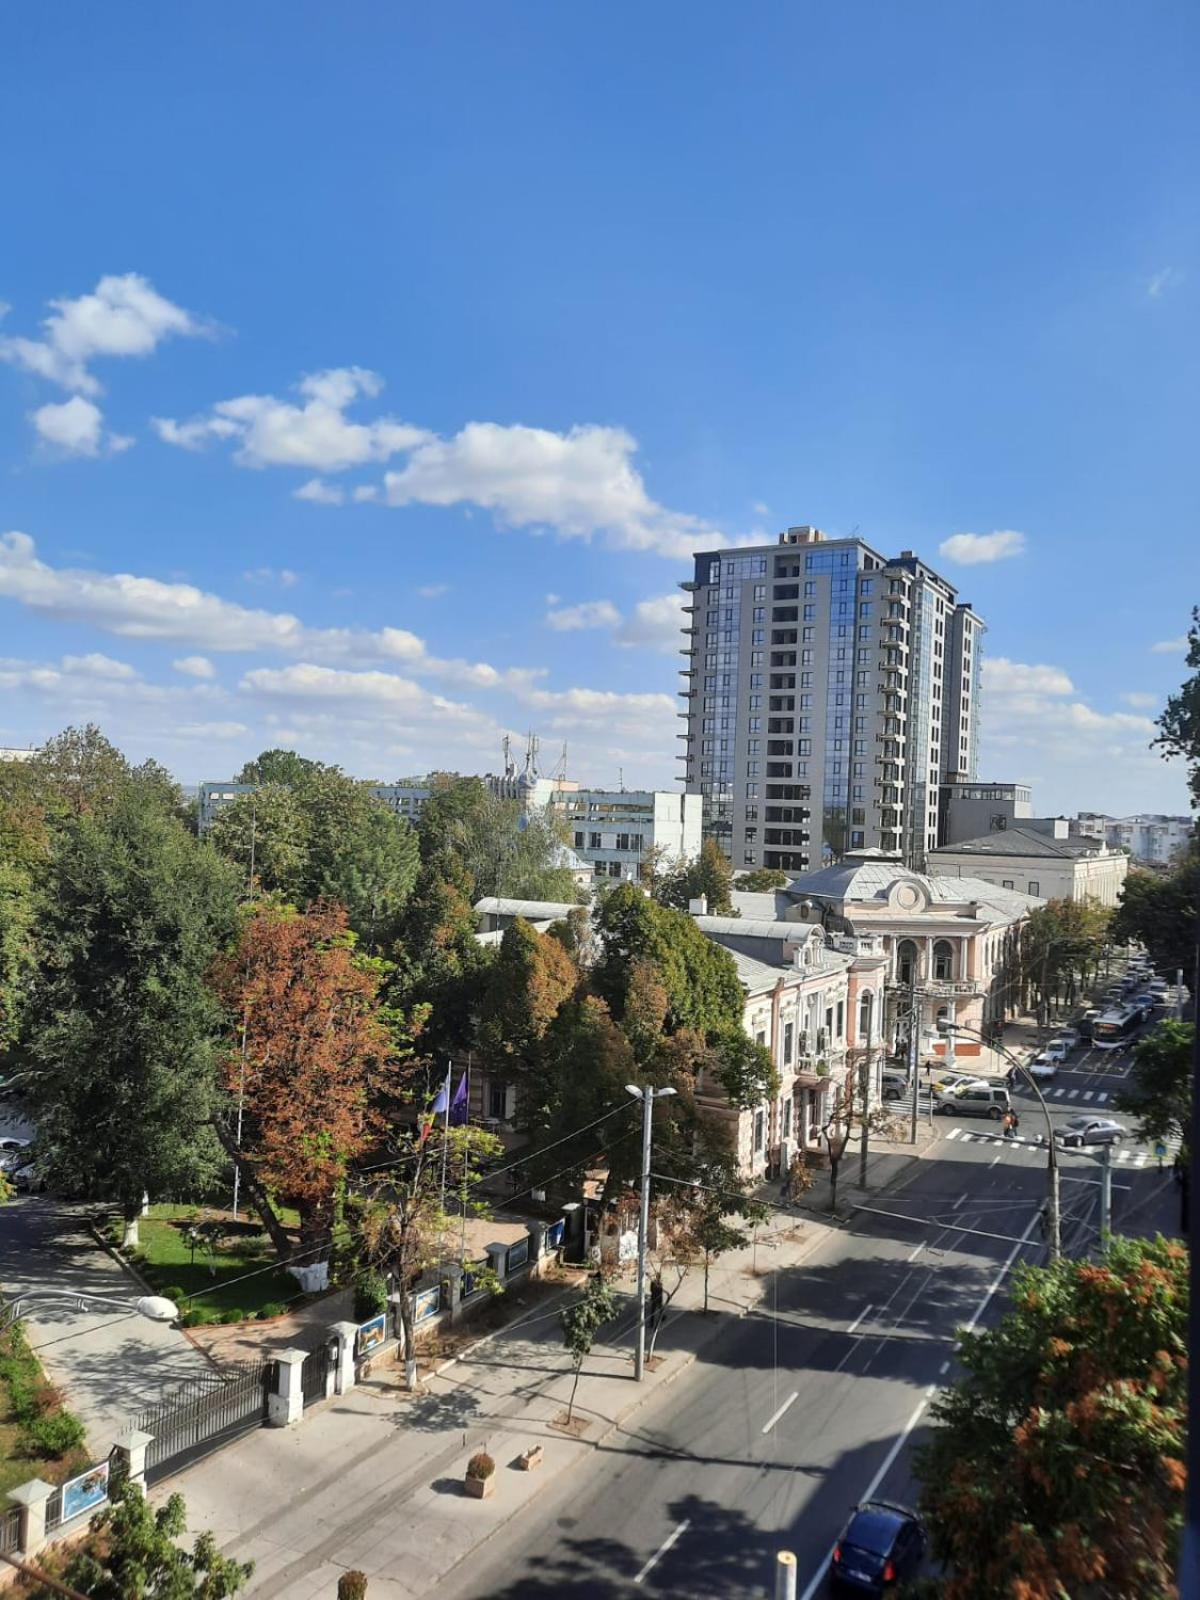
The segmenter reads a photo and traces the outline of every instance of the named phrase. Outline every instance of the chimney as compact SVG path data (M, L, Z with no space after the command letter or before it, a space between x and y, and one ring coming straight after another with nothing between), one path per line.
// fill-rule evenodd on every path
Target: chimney
M702 895L695 898L690 899L688 905L689 914L693 916L706 916L708 913L708 904L706 896Z

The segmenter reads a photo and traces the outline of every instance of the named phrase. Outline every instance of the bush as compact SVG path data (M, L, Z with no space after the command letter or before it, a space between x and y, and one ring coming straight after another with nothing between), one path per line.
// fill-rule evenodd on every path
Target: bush
M239 1323L247 1319L247 1315L245 1311L240 1308L228 1308L219 1314L219 1320L221 1324L230 1324Z
M492 1457L485 1451L478 1451L469 1461L466 1470L466 1477L478 1480L487 1480L495 1473L495 1463Z
M268 1302L261 1307L256 1314L257 1320L268 1320L286 1314L288 1308L283 1302Z
M365 1600L367 1593L367 1577L361 1570L351 1570L342 1574L338 1579L337 1600Z
M388 1302L388 1294L386 1281L382 1276L372 1273L366 1273L356 1281L354 1289L354 1317L356 1322L362 1323L378 1315L386 1310Z
M218 1309L203 1305L193 1303L184 1310L180 1319L182 1327L191 1327L208 1325L221 1321L222 1315Z
M60 1457L81 1446L85 1440L85 1429L79 1419L66 1412L59 1412L49 1415L39 1416L25 1424L22 1429L22 1440L24 1448L32 1455L51 1457Z

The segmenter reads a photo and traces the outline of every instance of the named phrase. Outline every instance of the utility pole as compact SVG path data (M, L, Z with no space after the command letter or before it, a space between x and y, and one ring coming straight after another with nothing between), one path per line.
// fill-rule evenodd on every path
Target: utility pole
M910 1142L915 1146L917 1141L920 1022L918 1010L918 996L916 960L914 956L910 982L910 1028L908 1046L908 1060L911 1083L911 1117Z
M1104 1144L1101 1153L1100 1234L1100 1241L1102 1248L1107 1244L1111 1231L1112 1193L1112 1144Z
M643 1140L636 1293L637 1305L637 1332L635 1350L635 1381L641 1381L644 1374L646 1334L646 1264L649 1215L653 1107L655 1099L675 1095L676 1090L670 1086L656 1090L649 1084L642 1086L626 1084L626 1092L643 1103Z
M864 1055L859 1068L861 1103L860 1172L859 1187L865 1190L867 1186L867 1174L869 1139L871 1043L871 1030L872 1018L869 1012Z

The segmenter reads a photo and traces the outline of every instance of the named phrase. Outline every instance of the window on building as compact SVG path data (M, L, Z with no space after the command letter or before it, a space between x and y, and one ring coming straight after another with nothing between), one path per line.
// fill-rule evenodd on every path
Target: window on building
M1002 880L1002 887L1006 889L1012 890L1014 886L1013 880Z
M782 1098L782 1137L786 1139L791 1137L792 1127L793 1101L789 1095Z
M871 991L864 991L861 995L859 1001L858 1028L859 1044L865 1044L871 1037L873 997Z
M794 1023L786 1022L783 1029L783 1040L782 1053L784 1066L791 1065L793 1057Z
M1027 892L1032 896L1040 896L1040 882L1035 880L1030 880L1028 884L1028 888Z
M946 940L939 940L934 944L933 951L934 976L936 980L944 981L954 979L954 952L952 944Z
M896 956L896 965L897 979L901 984L908 985L912 983L916 971L917 955L917 948L915 942L911 940L902 940L897 947Z
M579 849L584 846L584 833L581 831L574 831L574 848Z
M488 1117L494 1120L500 1121L505 1120L507 1096L507 1089L503 1083L489 1082L488 1091Z
M600 832L590 832L588 838L588 848L593 849L601 849L601 836Z
M843 1000L838 1000L837 1005L836 1032L836 1037L840 1038L844 1037L845 1025L845 1006Z

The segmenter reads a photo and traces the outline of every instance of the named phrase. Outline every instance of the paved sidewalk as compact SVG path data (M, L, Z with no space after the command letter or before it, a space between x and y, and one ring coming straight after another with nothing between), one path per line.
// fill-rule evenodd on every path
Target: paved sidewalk
M28 1337L51 1380L63 1390L67 1406L84 1422L92 1455L101 1457L138 1412L158 1399L165 1385L213 1371L208 1359L178 1330L117 1309L81 1312L70 1306L30 1305L24 1316ZM57 1289L132 1302L146 1290L116 1259L98 1245L86 1226L90 1207L42 1195L19 1197L4 1208L0 1234L0 1289L6 1298L19 1291Z
M428 1593L498 1527L520 1512L543 1485L590 1455L688 1367L732 1317L742 1315L762 1298L774 1269L799 1264L837 1225L780 1215L760 1231L756 1246L721 1257L710 1270L710 1314L702 1315L703 1273L693 1270L667 1311L655 1368L638 1387L632 1380L633 1297L624 1292L618 1317L585 1362L574 1410L588 1425L581 1437L572 1437L552 1425L565 1409L573 1382L556 1314L578 1289L528 1291L530 1308L525 1318L481 1340L426 1384L421 1397L403 1395L399 1369L376 1369L369 1383L311 1413L296 1428L255 1432L162 1485L155 1498L177 1489L186 1497L190 1530L211 1530L224 1550L257 1563L247 1594L259 1597L333 1597L340 1573L357 1566L369 1576L371 1600L405 1600ZM485 1447L497 1462L495 1493L485 1501L467 1500L462 1482L467 1459ZM515 1458L534 1443L544 1447L544 1465L529 1474L518 1470Z

